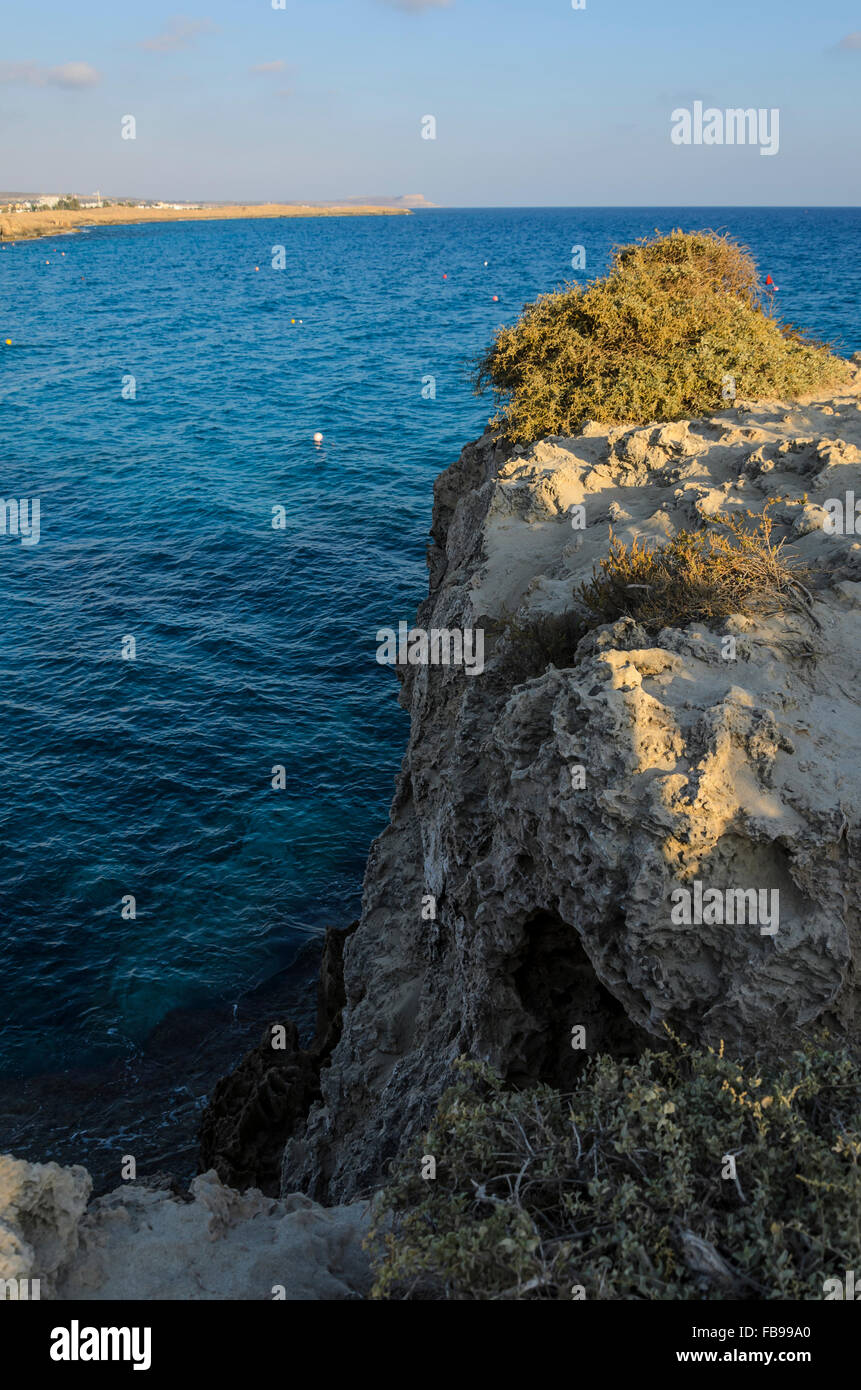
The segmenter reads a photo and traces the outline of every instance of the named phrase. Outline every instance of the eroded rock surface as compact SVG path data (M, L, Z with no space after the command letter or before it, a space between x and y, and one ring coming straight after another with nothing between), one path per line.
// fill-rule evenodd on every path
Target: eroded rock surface
M0 1280L39 1280L39 1297L51 1297L58 1273L77 1253L79 1220L86 1209L92 1185L89 1175L82 1166L63 1168L55 1163L33 1164L7 1156L0 1156Z
M275 1200L254 1189L241 1193L224 1186L213 1171L194 1179L188 1194L130 1182L87 1205L91 1182L85 1168L30 1164L0 1155L0 1279L39 1279L41 1299L248 1300L345 1300L365 1297L371 1282L368 1259L362 1247L371 1212L364 1202L324 1209L299 1193Z
M512 1081L571 1082L580 1061L569 1046L572 1026L585 1025L589 1050L631 1051L670 1026L684 1037L752 1052L767 1043L786 1048L814 1025L847 1032L858 1022L858 809L861 804L861 545L855 534L828 535L822 525L826 500L861 490L861 375L837 397L743 405L702 420L628 430L591 426L578 439L550 439L511 453L489 435L471 446L437 482L429 596L417 616L419 628L486 627L488 664L480 677L454 667L407 667L401 697L411 716L411 735L390 818L368 859L361 924L346 949L343 1035L322 1078L322 1097L286 1148L282 1182L322 1200L344 1200L379 1181L389 1161L427 1120L461 1053L485 1058ZM812 609L730 620L716 631L698 623L650 635L627 618L585 635L570 662L513 682L495 633L513 613L519 622L570 610L575 589L607 553L610 526L621 540L665 541L720 509L760 511L770 497L787 553L809 566ZM769 937L752 923L674 925L671 891L698 881L719 888L779 890L779 930ZM583 505L586 528L573 530L569 508ZM425 894L436 898L436 920L421 916ZM725 637L735 637L735 658L726 659Z

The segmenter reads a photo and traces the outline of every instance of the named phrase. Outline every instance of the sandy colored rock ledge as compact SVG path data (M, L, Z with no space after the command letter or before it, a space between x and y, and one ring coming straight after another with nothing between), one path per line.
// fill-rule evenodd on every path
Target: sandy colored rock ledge
M0 1280L40 1280L40 1298L62 1300L130 1299L159 1300L339 1300L363 1298L370 1284L368 1261L361 1247L370 1216L365 1202L325 1210L300 1193L272 1200L253 1188L242 1194L223 1186L214 1171L195 1178L187 1195L130 1182L87 1205L92 1184L85 1168L30 1163L0 1155Z

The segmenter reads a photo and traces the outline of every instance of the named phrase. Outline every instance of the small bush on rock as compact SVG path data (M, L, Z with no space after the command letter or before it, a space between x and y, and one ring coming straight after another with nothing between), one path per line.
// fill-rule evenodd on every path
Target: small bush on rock
M783 541L774 542L771 505L779 499L773 499L761 513L719 514L711 519L713 524L696 532L682 531L664 546L650 547L635 540L628 549L611 532L609 552L589 583L581 585L577 595L593 615L592 625L630 616L652 633L666 626L683 626L692 622L714 623L735 614L765 613L788 609L809 613L809 599L801 582L802 572L782 555Z
M500 668L508 688L544 673L551 665L563 670L575 664L578 643L589 630L628 616L653 635L665 627L681 627L694 622L718 624L734 614L755 615L792 610L816 625L809 593L802 582L805 570L783 554L784 541L775 541L772 507L789 499L774 498L758 513L748 510L734 515L718 513L698 532L683 531L664 545L648 546L636 539L628 548L610 531L609 554L599 562L591 579L574 591L575 606L571 610L523 617L507 614L498 622Z
M543 674L551 665L561 670L573 665L577 645L589 626L583 611L570 610L560 613L549 613L523 617L506 615L501 625L503 634L499 650L502 670L508 688Z

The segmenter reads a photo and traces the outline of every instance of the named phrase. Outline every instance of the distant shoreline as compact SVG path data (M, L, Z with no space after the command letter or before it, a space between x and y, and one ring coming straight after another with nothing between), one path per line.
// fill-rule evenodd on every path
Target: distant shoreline
M84 226L106 226L194 220L228 220L255 218L410 215L410 209L372 205L319 207L300 205L263 204L205 208L144 208L121 206L73 210L53 210L18 212L0 215L0 237L4 241L27 240L73 232Z

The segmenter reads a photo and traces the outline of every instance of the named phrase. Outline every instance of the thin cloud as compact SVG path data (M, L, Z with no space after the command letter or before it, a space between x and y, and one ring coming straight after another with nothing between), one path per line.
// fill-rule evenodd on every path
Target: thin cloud
M454 0L381 0L385 4L405 12L416 13L431 9L449 8Z
M250 69L251 74L258 74L262 75L279 73L284 71L286 67L284 60L275 60L254 65Z
M209 19L197 20L181 17L176 17L168 23L158 35L140 42L140 47L149 52L164 53L174 52L191 47L199 36L214 32L215 27Z
M840 50L856 51L861 50L861 31L856 31L844 37L840 42L838 46Z
M42 85L44 81L44 73L33 63L1 63L0 68L0 82L7 84L21 83L35 85Z
M35 86L57 86L68 89L92 87L100 81L100 75L96 69L86 62L73 61L51 68L44 68L32 63L0 63L0 84L21 84Z
M67 88L74 88L89 87L97 84L100 79L99 73L89 64L85 62L69 62L48 70L46 77L47 83Z

